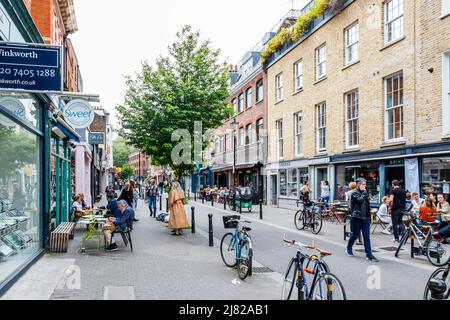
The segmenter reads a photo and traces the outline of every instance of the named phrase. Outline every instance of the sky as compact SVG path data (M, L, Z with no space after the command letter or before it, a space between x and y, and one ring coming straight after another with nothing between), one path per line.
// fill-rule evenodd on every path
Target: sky
M114 0L74 0L76 14L79 31L71 36L79 63L83 81L84 93L100 93L101 105L113 115L112 123L117 123L115 116L115 106L123 101L125 89L125 75L131 75L140 70L143 61L148 61L151 65L161 55L167 54L167 47L174 41L176 33L184 25L190 25L195 30L199 30L204 38L211 40L213 48L220 49L222 53L222 59L231 64L237 64L248 50L258 43L262 38L291 8L301 9L309 0L277 0L137 0L118 1Z

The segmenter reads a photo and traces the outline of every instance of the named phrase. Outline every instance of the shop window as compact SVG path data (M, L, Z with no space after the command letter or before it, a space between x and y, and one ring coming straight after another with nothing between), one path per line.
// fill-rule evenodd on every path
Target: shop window
M15 271L24 266L41 248L41 225L40 221L41 203L40 151L40 137L26 130L0 113L0 237L0 284ZM27 119L22 119L27 122Z
M288 193L290 197L294 197L297 198L298 196L298 170L296 169L292 169L287 172L289 172L288 177L289 180L288 185Z
M336 193L335 195L336 199L341 201L345 200L345 194L349 189L349 184L359 178L363 178L367 180L367 188L371 201L378 202L380 201L380 194L381 188L379 171L380 163L376 162L372 163L368 163L359 165L344 165L336 166Z
M287 196L287 171L285 170L280 170L279 174L280 178L280 196Z
M25 122L35 128L39 129L40 120L39 118L40 114L39 114L37 106L38 106L37 101L33 99L31 95L24 93L0 93L0 106L8 110L18 117L21 121Z
M423 194L428 195L431 193L441 193L450 194L450 157L445 158L433 158L423 159L422 166L422 190Z

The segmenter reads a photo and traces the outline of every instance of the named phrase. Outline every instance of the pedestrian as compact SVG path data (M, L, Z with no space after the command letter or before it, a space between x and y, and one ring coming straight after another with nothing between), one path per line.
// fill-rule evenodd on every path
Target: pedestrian
M404 227L402 221L406 206L406 192L401 188L401 184L398 180L394 180L392 183L393 188L390 192L389 196L390 198L390 203L392 215L392 223L394 234L394 242L399 243L399 236L403 231Z
M137 187L133 189L133 208L136 212L137 207L140 197L139 191L139 187Z
M134 181L129 181L131 182L126 182L124 186L118 199L118 201L122 200L126 201L126 202L130 208L133 208L134 198L134 192L132 186L132 182ZM136 222L140 221L138 219L134 218L134 221Z
M172 189L170 192L168 197L169 201L169 228L173 230L171 235L179 236L183 234L181 231L189 226L188 219L185 211L184 202L185 195L183 191L179 182L174 182L172 185Z
M367 181L360 177L357 181L357 188L352 192L351 196L350 205L352 217L351 225L352 227L351 234L346 251L346 253L349 257L353 257L353 246L362 230L365 250L367 260L374 262L380 262L373 254L371 249L370 234L371 219L370 210L370 206L369 195L367 191Z
M350 207L350 203L351 195L354 190L356 190L357 185L356 182L350 182L349 185L349 192L348 190L345 194L345 200L347 204L348 207Z
M156 180L152 179L148 188L146 195L148 200L148 204L150 212L150 217L152 217L156 218L157 204L157 199L160 195L159 194L159 188L156 184Z
M321 197L320 202L327 203L329 203L330 199L330 186L328 181L322 181L321 184Z

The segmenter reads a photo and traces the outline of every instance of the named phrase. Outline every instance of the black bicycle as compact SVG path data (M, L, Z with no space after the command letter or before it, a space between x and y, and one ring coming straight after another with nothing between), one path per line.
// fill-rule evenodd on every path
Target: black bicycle
M289 245L296 245L299 247L297 251L296 256L291 259L285 277L282 290L282 300L346 300L346 296L344 288L340 280L330 272L328 265L322 259L332 254L330 252L316 248L315 245L305 245L294 240L288 240L284 234L283 241ZM309 292L309 287L306 278L306 273L310 274L314 276L312 282L311 289ZM319 255L308 255L303 253L302 249L316 250ZM293 294L294 284L297 286L297 295Z
M300 210L296 212L294 220L296 228L299 230L310 230L314 234L319 234L322 228L323 224L323 218L320 211L320 205L322 204L312 201L306 203L300 200L297 200L297 207L302 206Z
M439 268L432 274L427 283L425 290L423 300L448 300L450 296L450 279L449 275L450 271L450 262L447 266Z

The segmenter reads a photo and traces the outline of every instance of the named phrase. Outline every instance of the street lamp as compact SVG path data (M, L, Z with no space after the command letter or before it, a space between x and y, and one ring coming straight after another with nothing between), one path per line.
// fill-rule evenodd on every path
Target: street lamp
M236 133L237 125L238 127L239 123L236 119L237 118L233 118L233 119L231 122L231 126L233 130L233 162L232 181L232 188L234 196L233 199L233 205L234 211L236 211L235 202L235 184L236 164L236 152L237 148L236 143L237 145Z

